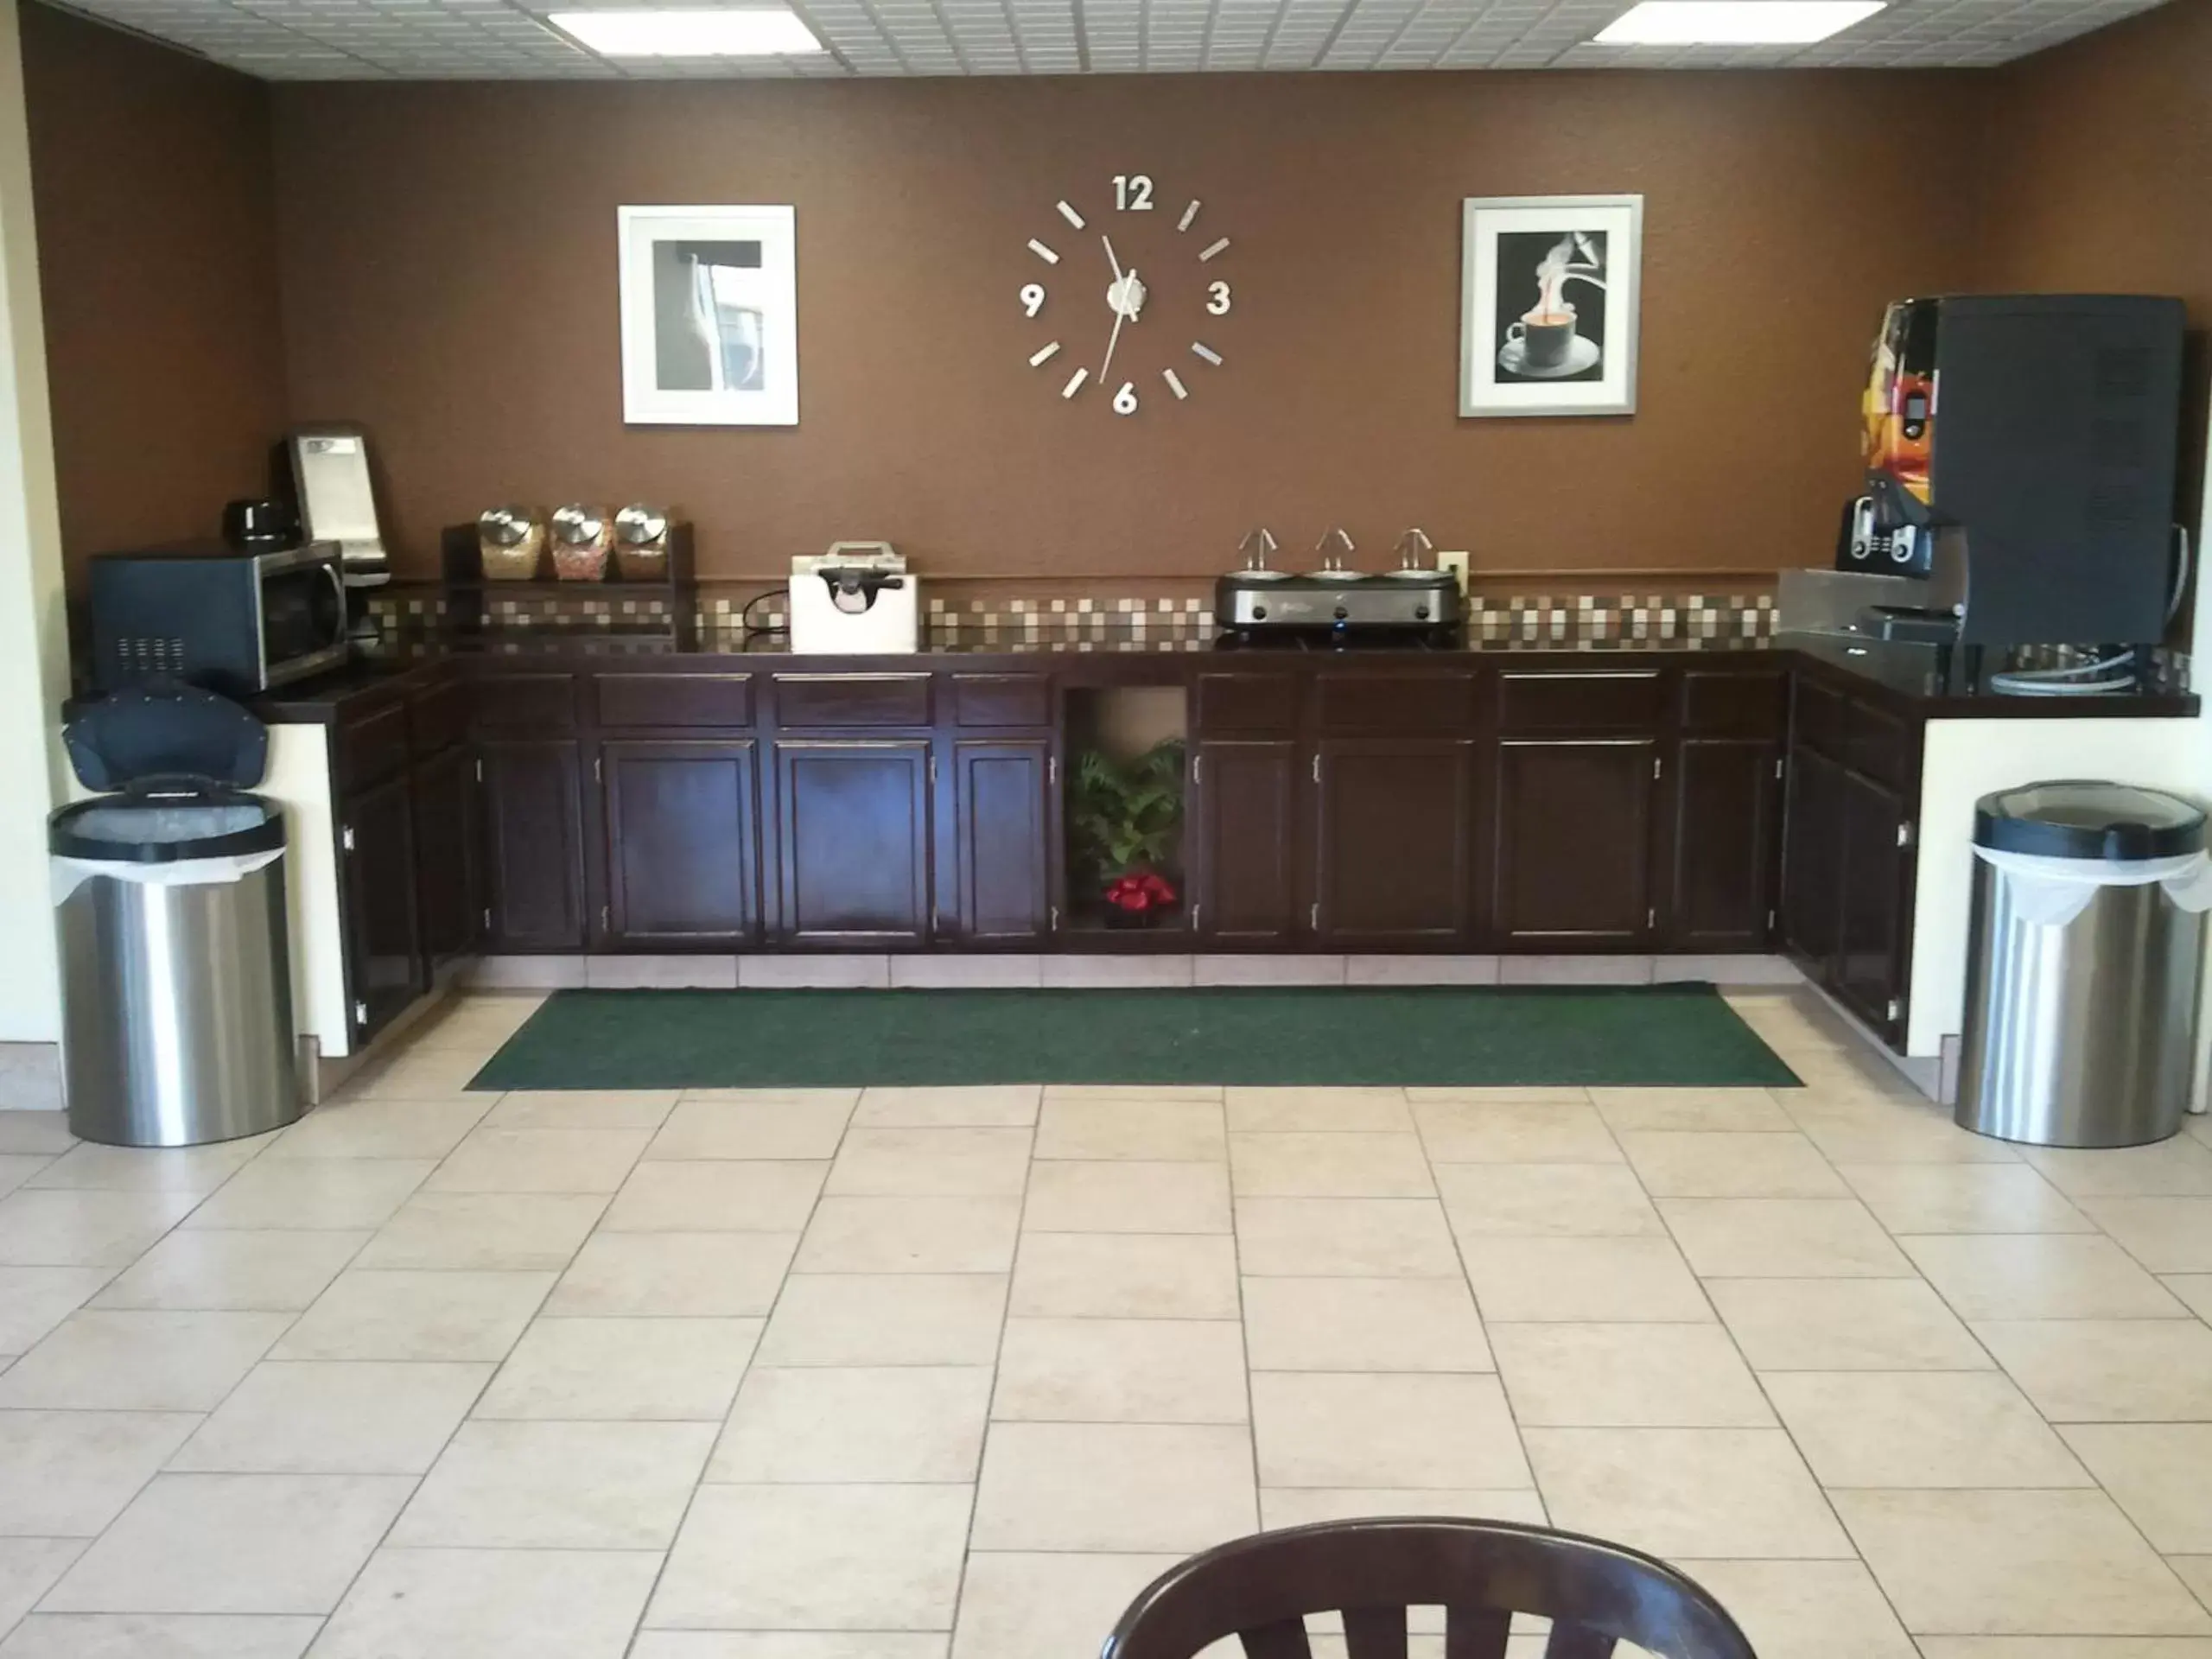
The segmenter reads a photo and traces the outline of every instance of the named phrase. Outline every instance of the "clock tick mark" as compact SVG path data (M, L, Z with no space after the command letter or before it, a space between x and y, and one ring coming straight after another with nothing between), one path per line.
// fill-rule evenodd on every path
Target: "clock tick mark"
M1192 341L1191 348L1193 354L1212 365L1220 366L1223 361L1221 355L1201 342Z
M1088 379L1088 368L1078 368L1064 386L1061 395L1065 400L1071 398Z
M1184 232L1189 230L1198 216L1201 203L1197 200L1192 200L1185 207L1177 225L1178 232Z
M1199 256L1201 262L1210 261L1230 246L1230 238L1224 237L1217 239L1202 251Z
M1183 382L1172 367L1162 371L1164 379L1178 400L1186 399L1189 394Z
M1064 200L1056 203L1057 210L1071 226L1079 231L1086 228L1086 222L1077 211Z
M1058 264L1060 257L1055 251L1037 238L1031 238L1027 245L1030 250L1047 264Z
M1029 357L1028 361L1031 366L1040 366L1060 351L1060 342L1056 340L1049 343Z

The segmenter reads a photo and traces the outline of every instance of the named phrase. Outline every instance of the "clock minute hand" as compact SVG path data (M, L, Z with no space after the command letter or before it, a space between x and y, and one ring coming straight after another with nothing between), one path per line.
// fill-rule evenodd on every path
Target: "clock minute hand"
M1120 281L1123 274L1111 245L1110 237L1102 234L1102 243L1116 281Z

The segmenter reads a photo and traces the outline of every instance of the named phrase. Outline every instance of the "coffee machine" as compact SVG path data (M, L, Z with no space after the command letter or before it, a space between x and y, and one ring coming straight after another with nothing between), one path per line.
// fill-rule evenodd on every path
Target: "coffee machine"
M1980 649L2040 645L2134 647L2139 665L2164 632L2176 589L2173 521L2183 326L2183 302L2158 296L1950 296L1900 301L1887 308L1862 406L1867 493L1847 506L1837 546L1836 568L1898 578L1891 601L1868 606L1861 622L1869 633Z

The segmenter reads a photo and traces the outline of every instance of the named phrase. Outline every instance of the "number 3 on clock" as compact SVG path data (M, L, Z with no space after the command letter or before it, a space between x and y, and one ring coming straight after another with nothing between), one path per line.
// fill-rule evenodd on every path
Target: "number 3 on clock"
M1225 281L1215 281L1209 285L1206 309L1209 314L1217 316L1228 315L1231 309L1231 291L1230 283Z

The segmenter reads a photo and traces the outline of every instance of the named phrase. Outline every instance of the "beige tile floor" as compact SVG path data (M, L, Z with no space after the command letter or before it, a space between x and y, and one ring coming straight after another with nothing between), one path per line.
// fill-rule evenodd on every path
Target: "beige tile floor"
M409 1659L1086 1659L1130 1594L1181 1554L1262 1526L1391 1511L1548 1519L1679 1560L1732 1605L1771 1659L2212 1659L2212 1151L2198 1126L2167 1147L2110 1154L2024 1153L1964 1135L1902 1090L1802 992L1741 995L1738 1008L1810 1081L1803 1090L987 1089L466 1095L461 1085L533 1006L522 997L466 1001L342 1100L260 1141L163 1154L74 1146L51 1116L0 1116L0 1658Z

